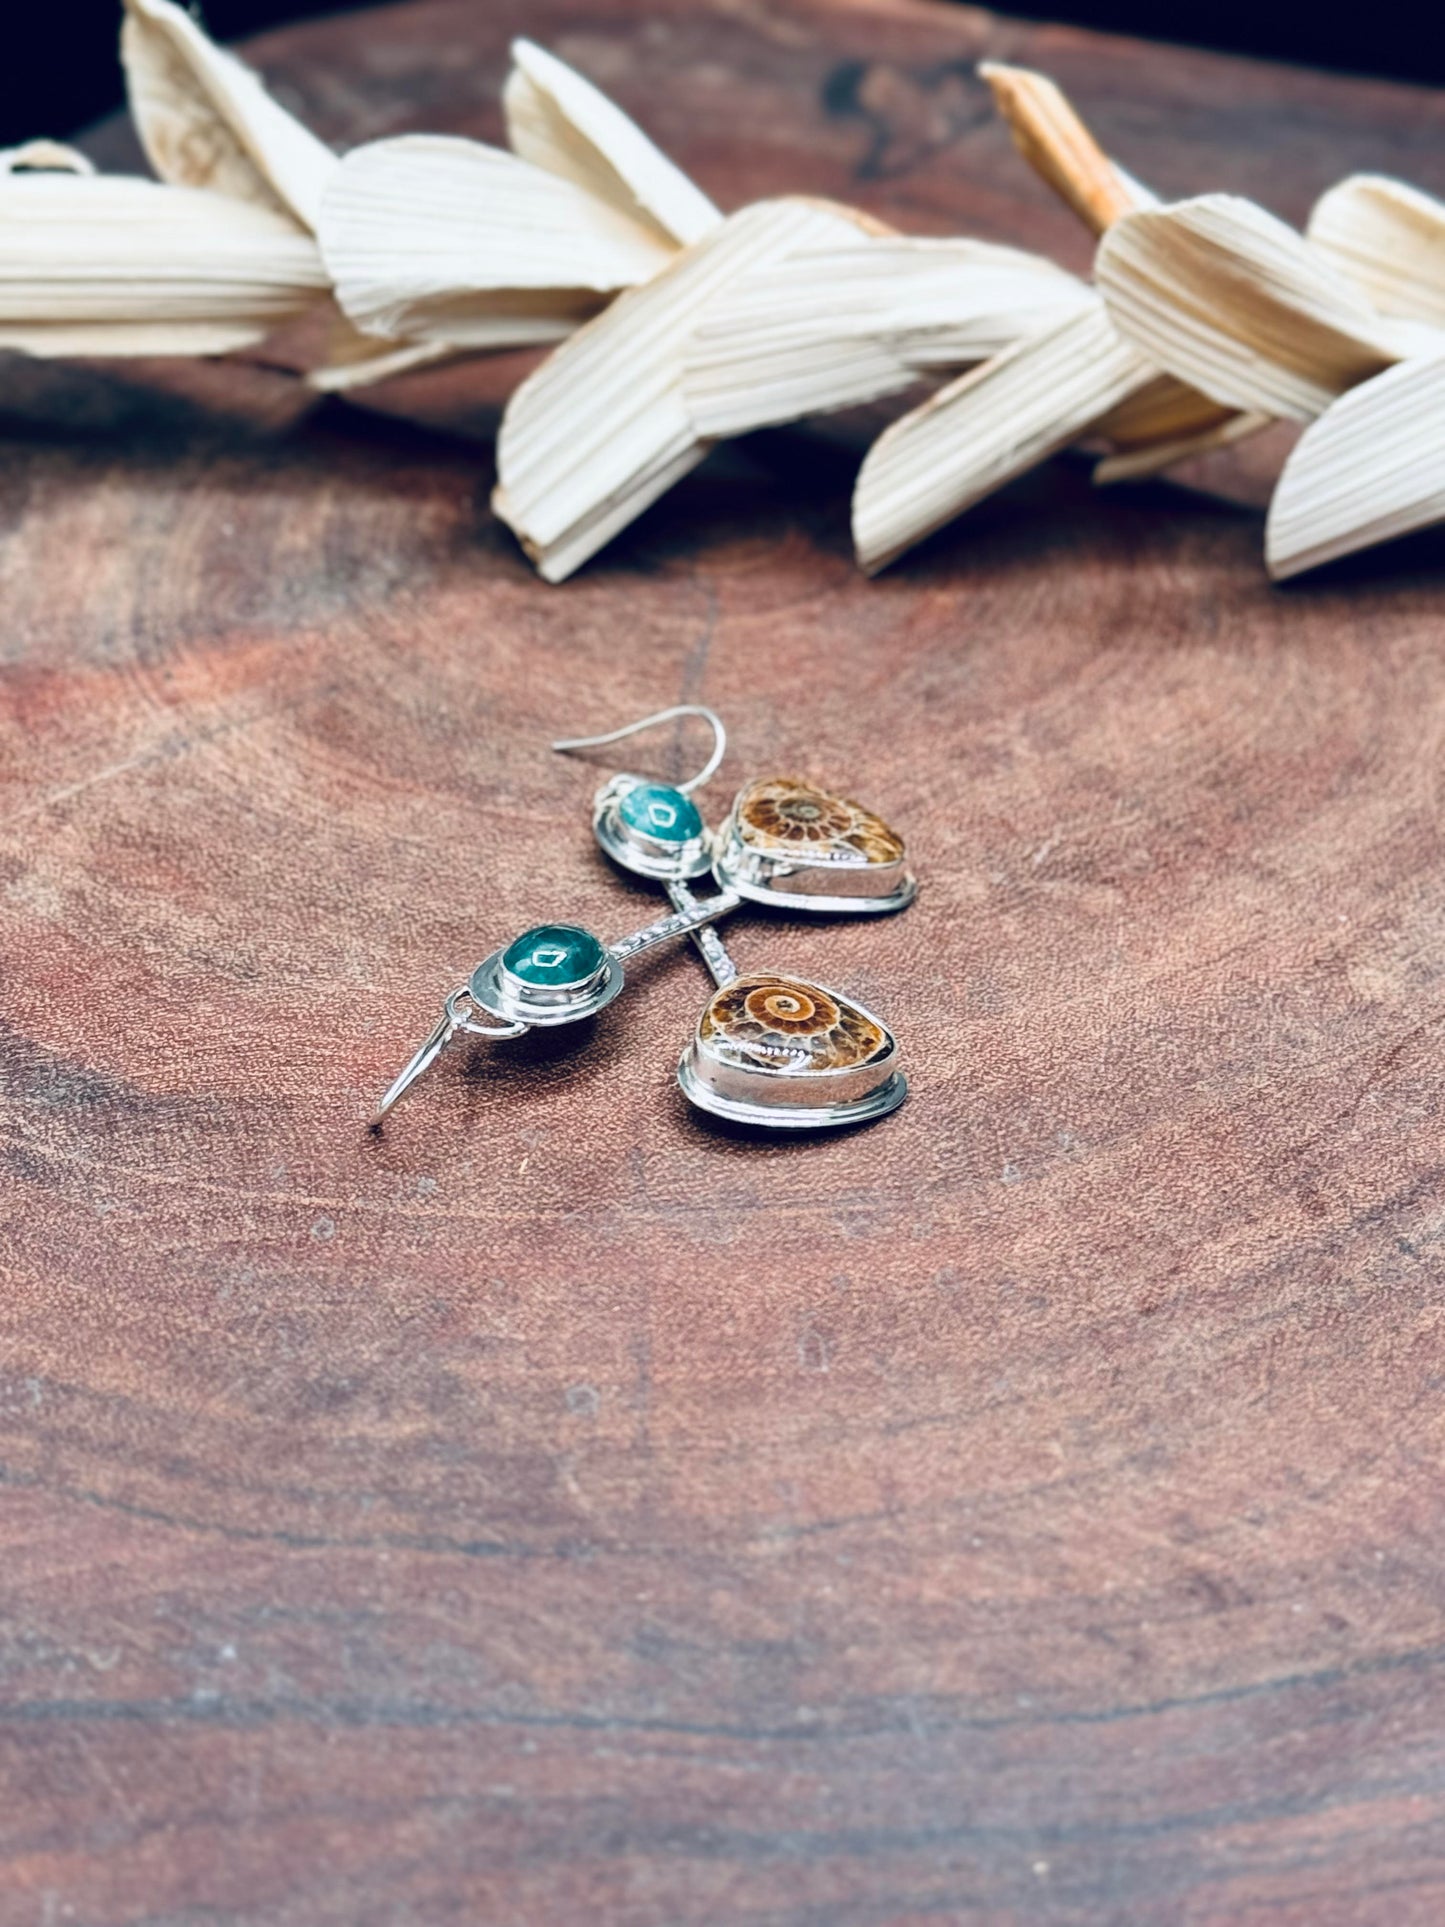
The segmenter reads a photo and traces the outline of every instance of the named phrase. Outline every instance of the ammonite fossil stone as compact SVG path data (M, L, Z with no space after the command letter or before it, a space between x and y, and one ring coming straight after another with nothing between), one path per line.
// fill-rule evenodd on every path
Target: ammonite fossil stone
M810 862L837 860L883 864L900 863L904 854L903 840L880 818L852 801L832 795L800 777L778 776L759 780L742 792L735 807L737 830L743 843L754 850L799 857Z
M714 993L699 1022L698 1038L717 1059L740 1067L796 1071L844 1069L864 1064L889 1050L890 1040L880 1025L840 997L813 984L774 976L745 976Z

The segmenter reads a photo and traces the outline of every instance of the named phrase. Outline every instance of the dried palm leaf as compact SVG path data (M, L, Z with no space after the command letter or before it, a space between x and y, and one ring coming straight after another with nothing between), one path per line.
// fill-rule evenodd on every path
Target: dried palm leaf
M980 62L977 73L988 83L996 105L1023 157L1097 236L1130 210L1156 205L1156 197L1105 155L1063 92L1044 74L999 62Z
M1013 338L1032 337L1031 351L995 342L1002 355L937 394L885 433L860 472L853 505L855 534L861 566L874 571L999 485L1084 435L1114 444L1116 453L1096 467L1096 480L1125 480L1152 473L1227 436L1252 433L1260 418L1243 418L1151 365L1135 351L1110 342L1111 325L1097 295L1076 283L1070 314L1056 311L1041 330L1018 325ZM1021 152L1095 234L1126 215L1157 206L1155 197L1107 156L1057 86L1043 75L998 63L980 66ZM1022 428L1013 438L1010 411L1018 409ZM1031 379L1040 385L1033 395L1024 392Z
M1272 577L1287 578L1349 553L1445 519L1445 353L1403 361L1350 390L1305 431L1286 462L1272 500L1266 528L1266 561Z
M870 575L991 492L1070 444L1156 378L1154 368L1116 332L1097 296L1085 310L964 375L883 432L866 457L858 477L853 500L853 535L859 563Z
M709 305L685 348L684 393L699 434L718 438L874 400L906 388L924 372L958 370L1007 348L1094 302L1084 284L1041 257L979 241L906 238L860 229L831 246L801 248L764 268L754 267Z
M343 394L450 360L465 352L444 341L416 341L392 343L359 332L338 309L334 308L327 332L325 358L320 365L308 369L307 384L318 392Z
M318 228L323 198L339 164L336 155L270 96L260 78L236 58L215 46L192 18L170 0L127 0L121 48L132 112L149 159L163 180L176 185L202 188L285 215L313 234ZM391 341L370 341L351 328L334 337L338 354L308 377L317 388L354 388L438 357L443 352L429 342L404 351Z
M1150 444L1165 440L1183 440L1199 434L1212 433L1223 421L1232 417L1233 411L1223 408L1172 376L1160 374L1098 423L1094 432L1122 449L1143 451Z
M1211 195L1124 217L1103 237L1097 263L1098 282L1117 328L1157 364L1224 406L1295 420L1312 420L1344 389L1379 372L1407 351L1401 325L1382 318L1357 288L1299 234L1253 203L1233 196Z
M315 231L322 195L337 161L333 153L270 96L260 79L237 59L215 46L190 16L170 0L127 0L121 48L132 111L148 157L162 181L204 189L287 213L308 230Z
M561 346L510 398L499 437L495 511L514 529L546 580L563 580L700 460L709 444L697 431L684 396L683 359L687 340L709 304L742 274L762 270L800 247L833 245L868 228L863 216L828 203L791 199L755 204L733 216L688 249L657 277L621 296Z
M460 138L416 134L356 148L342 161L322 202L320 244L341 308L358 329L391 340L408 337L480 348L560 339L602 306L607 296L659 272L676 254L647 229L574 184L499 149Z
M1445 326L1445 203L1401 182L1384 177L1361 175L1346 179L1327 192L1314 207L1307 228L1308 239L1357 285L1382 314Z
M556 57L524 38L512 42L513 67L503 93L509 143L519 157L560 179L568 180L650 230L654 239L670 250L698 241L724 219L719 210L606 95Z
M198 189L171 187L141 179L60 173L0 174L0 346L39 355L209 355L251 345L313 303L327 286L316 245L289 217L262 206Z
M1269 416L1239 412L1219 405L1170 375L1160 375L1095 424L1091 435L1113 445L1113 452L1097 462L1092 479L1100 486L1143 480L1161 473L1188 458L1250 437L1269 425Z
M1270 416L1221 409L1212 426L1199 428L1171 439L1154 439L1135 447L1123 447L1096 462L1092 478L1098 486L1137 482L1157 475L1187 459L1241 442L1270 426ZM1107 435L1106 423L1099 423L1095 432Z
M1129 213L1159 206L1158 198L1115 161L1105 156L1069 101L1049 78L1029 70L986 61L979 66L1022 154L1096 235ZM1255 412L1239 416L1171 377L1161 376L1158 383L1136 396L1095 430L1119 448L1095 467L1094 480L1101 484L1142 479L1161 472L1187 457L1258 432L1270 418Z
M37 172L64 173L91 176L96 172L94 165L86 155L69 145L40 137L0 151L0 174L21 174Z

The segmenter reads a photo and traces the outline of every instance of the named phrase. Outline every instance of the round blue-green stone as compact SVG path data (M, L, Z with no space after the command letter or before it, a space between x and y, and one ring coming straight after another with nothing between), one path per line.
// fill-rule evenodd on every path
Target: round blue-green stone
M682 843L701 836L703 829L702 819L691 799L676 788L654 783L640 783L623 793L618 804L618 817L631 828L660 841Z
M503 953L502 963L505 969L522 982L544 988L558 988L585 982L596 974L605 961L605 951L600 941L588 931L576 926L553 924L533 928L523 933Z

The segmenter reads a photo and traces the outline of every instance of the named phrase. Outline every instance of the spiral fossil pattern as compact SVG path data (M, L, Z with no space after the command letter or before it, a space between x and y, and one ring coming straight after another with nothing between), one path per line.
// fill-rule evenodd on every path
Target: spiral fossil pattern
M799 776L775 776L755 782L737 799L736 816L739 836L748 847L770 853L790 854L812 862L834 859L856 861L860 856L870 864L900 863L904 854L903 840L880 818L856 803L823 790Z
M699 1023L699 1038L718 1058L743 1068L826 1071L853 1067L870 1061L888 1048L890 1038L880 1025L847 1001L809 982L770 976L747 976L718 991L709 1002Z

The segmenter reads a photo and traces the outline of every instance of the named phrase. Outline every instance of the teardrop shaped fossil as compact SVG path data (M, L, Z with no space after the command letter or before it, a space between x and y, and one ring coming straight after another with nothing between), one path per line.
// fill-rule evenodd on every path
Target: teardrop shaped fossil
M824 911L887 911L902 908L915 895L915 880L906 867L903 839L876 814L801 777L784 775L757 780L740 792L720 835L714 869L720 883L756 901L780 901L794 907Z
M694 1038L679 1067L679 1082L690 1102L714 1114L769 1128L809 1129L852 1123L883 1115L901 1103L906 1092L896 1039L875 1015L831 989L791 977L749 974L718 990L703 1009Z

